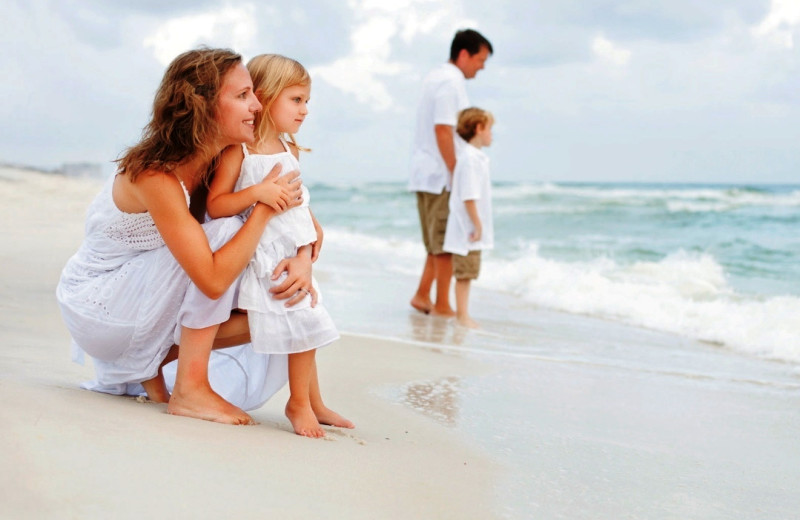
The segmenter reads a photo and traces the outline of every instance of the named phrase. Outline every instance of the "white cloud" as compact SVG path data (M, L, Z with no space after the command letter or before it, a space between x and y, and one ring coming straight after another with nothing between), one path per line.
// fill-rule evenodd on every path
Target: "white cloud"
M198 14L171 19L164 23L153 33L143 40L144 47L152 48L154 55L159 62L166 66L177 55L201 43L216 44L239 49L249 46L253 41L256 34L256 28L255 19L256 11L253 5L248 3L237 7L228 6L220 10L210 11Z
M592 42L592 50L596 56L603 60L611 63L617 66L623 66L627 64L631 56L632 52L615 44L606 38L600 35L597 35Z
M794 48L794 34L800 27L800 0L772 0L770 11L761 23L752 30L755 36L763 38L780 47L790 49Z
M387 82L390 78L412 70L412 65L392 60L392 40L399 36L404 42L410 42L417 34L426 34L442 29L443 22L456 18L456 8L453 3L438 0L351 0L347 4L352 10L356 23L351 35L351 49L349 54L327 65L313 67L310 72L312 76L321 78L341 91L354 95L359 102L367 104L377 111L385 111L395 107L395 102L390 93Z

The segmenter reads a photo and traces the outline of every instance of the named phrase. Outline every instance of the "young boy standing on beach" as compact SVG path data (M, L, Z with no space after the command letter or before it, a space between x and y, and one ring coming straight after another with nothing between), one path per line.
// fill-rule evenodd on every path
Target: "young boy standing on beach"
M457 142L457 160L454 172L449 206L450 214L447 224L443 250L453 254L453 273L456 280L455 294L456 298L456 318L461 325L475 329L479 325L469 316L468 305L470 282L478 277L480 269L481 250L493 248L493 232L489 157L480 149L491 145L494 119L491 113L482 109L472 107L459 112L456 132L460 138Z

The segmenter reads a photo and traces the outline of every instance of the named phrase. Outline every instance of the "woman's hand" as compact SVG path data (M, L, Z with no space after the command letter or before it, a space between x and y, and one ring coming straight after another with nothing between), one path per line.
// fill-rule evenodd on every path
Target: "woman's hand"
M311 246L302 246L295 257L287 258L278 263L270 279L275 280L286 270L288 276L281 284L270 289L275 299L287 299L286 307L290 307L300 302L308 293L311 297L311 307L315 306L317 302L317 294L311 282L312 267L311 254Z

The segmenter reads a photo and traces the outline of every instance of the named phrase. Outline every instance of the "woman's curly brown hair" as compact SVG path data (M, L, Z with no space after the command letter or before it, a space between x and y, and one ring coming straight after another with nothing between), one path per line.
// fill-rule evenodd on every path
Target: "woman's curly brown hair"
M198 154L211 161L218 152L214 147L219 131L216 119L217 97L225 74L233 67L243 61L240 55L228 49L199 48L184 53L175 58L166 71L155 96L151 120L144 129L139 143L131 147L117 160L119 172L129 175L132 182L144 171L149 169L170 172L183 161Z

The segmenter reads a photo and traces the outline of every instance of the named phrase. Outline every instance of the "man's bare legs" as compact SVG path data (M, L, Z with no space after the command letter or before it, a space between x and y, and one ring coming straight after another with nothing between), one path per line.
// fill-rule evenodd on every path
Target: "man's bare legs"
M449 303L449 296L452 273L452 255L448 253L438 254L439 255L428 254L418 288L410 303L412 307L423 313L446 317L454 317L455 313ZM434 281L436 285L436 296L435 303L431 301L430 296Z
M453 275L452 255L448 253L441 253L443 254L433 255L433 259L436 283L436 299L430 314L437 316L448 317L455 316L455 313L449 303L449 298L451 279Z
M418 288L410 303L413 308L426 314L430 313L433 308L433 303L430 298L431 291L435 277L434 256L428 253L421 277Z
M254 424L252 418L241 409L226 401L211 388L208 378L208 365L211 350L221 325L215 325L201 329L190 329L186 327L181 327L181 339L178 351L178 364L175 385L167 407L167 413L231 424Z
M470 279L456 279L455 294L456 298L457 320L461 325L470 328L479 328L479 325L470 317L469 313L468 302L469 304Z

